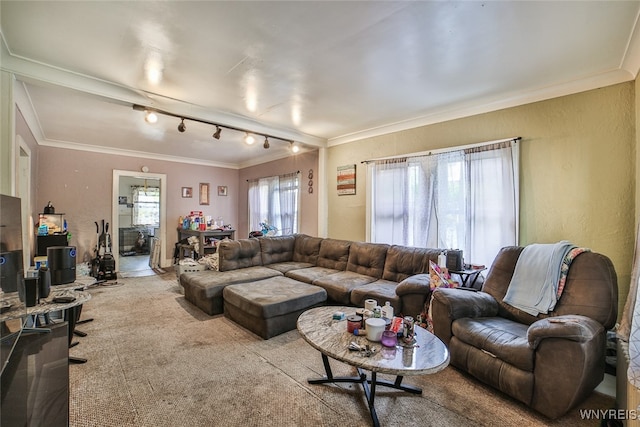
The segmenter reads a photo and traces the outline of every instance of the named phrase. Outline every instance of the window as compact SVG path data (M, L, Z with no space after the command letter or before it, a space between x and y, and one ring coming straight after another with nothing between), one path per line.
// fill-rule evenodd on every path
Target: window
M150 225L157 226L159 223L160 199L160 189L156 187L138 186L132 186L132 193L133 206L132 215L132 225L136 226L145 225Z
M298 232L299 199L299 180L298 173L267 177L249 181L249 232L263 230L262 224L265 223L274 228L276 235L286 235Z
M490 265L501 247L517 244L518 222L518 147L515 140L502 143L485 145L479 147L436 154L376 161L369 163L371 184L370 189L369 240L375 242L423 247L462 249L465 261Z

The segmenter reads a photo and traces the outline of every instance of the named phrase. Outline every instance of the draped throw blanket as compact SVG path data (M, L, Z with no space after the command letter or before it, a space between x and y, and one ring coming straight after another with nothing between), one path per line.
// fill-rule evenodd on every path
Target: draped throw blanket
M534 316L543 313L547 313L553 310L558 299L558 288L562 274L562 266L565 258L576 246L567 241L561 241L554 244L532 244L525 247L521 253L516 265L514 273L503 301L508 304Z

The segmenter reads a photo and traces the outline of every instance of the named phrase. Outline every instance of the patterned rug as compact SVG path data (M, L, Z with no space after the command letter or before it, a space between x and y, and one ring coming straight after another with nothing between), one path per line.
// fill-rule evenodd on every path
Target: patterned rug
M93 318L92 322L80 325L87 337L75 338L80 344L70 349L71 355L89 359L86 364L70 366L70 423L71 427L90 426L149 426L299 426L303 425L334 426L338 425L371 426L368 408L359 385L309 385L306 379L323 375L324 371L320 354L306 343L295 330L265 341L222 316L208 316L185 300L173 272L159 276L119 279L91 289L93 298L83 306L82 319ZM582 421L578 408L553 423L517 402L449 366L438 374L404 378L404 382L423 388L423 395L413 395L381 387L377 390L375 405L382 426L572 426L599 425L596 421ZM584 409L608 409L614 407L614 399L594 392L580 407ZM355 375L355 368L332 361L334 375Z

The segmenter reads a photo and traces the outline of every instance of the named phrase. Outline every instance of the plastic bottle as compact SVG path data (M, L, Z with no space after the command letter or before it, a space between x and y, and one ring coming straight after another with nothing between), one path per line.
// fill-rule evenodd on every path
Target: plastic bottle
M446 255L444 251L442 251L438 256L438 266L442 268L445 268L446 266Z
M383 318L392 319L393 319L394 314L394 310L389 301L386 301L384 306L381 308L382 316Z

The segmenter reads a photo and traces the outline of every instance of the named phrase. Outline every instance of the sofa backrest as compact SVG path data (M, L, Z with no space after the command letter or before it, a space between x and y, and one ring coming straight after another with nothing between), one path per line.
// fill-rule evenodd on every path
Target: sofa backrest
M617 314L617 300L618 296L617 277L611 260L605 256L594 252L585 252L577 256L570 265L563 292L552 313L533 316L507 304L502 301L506 293L515 269L516 263L524 247L505 247L499 252L488 273L481 291L491 294L499 303L499 316L511 319L526 324L530 324L541 318L558 315L575 314L587 316L599 322L606 328L610 329L615 325Z
M327 238L321 241L319 254L317 264L317 266L327 268L344 271L346 268L349 256L349 249L352 242L350 241Z
M259 240L255 238L231 240L224 240L219 243L217 249L219 256L219 271L226 271L255 266L261 266L262 262L261 249Z
M293 261L298 262L302 262L317 265L321 243L324 239L317 237L312 237L305 234L296 234L294 246Z
M346 270L372 277L381 279L389 246L390 245L377 243L357 242L352 242L349 249L349 255Z
M387 252L382 278L389 281L400 282L408 277L416 274L429 273L429 260L436 262L441 249L434 249L410 247L396 245L392 245Z
M295 241L296 239L294 235L287 235L285 236L261 237L258 238L262 254L262 263L265 265L281 262L286 262L293 261L294 247Z

